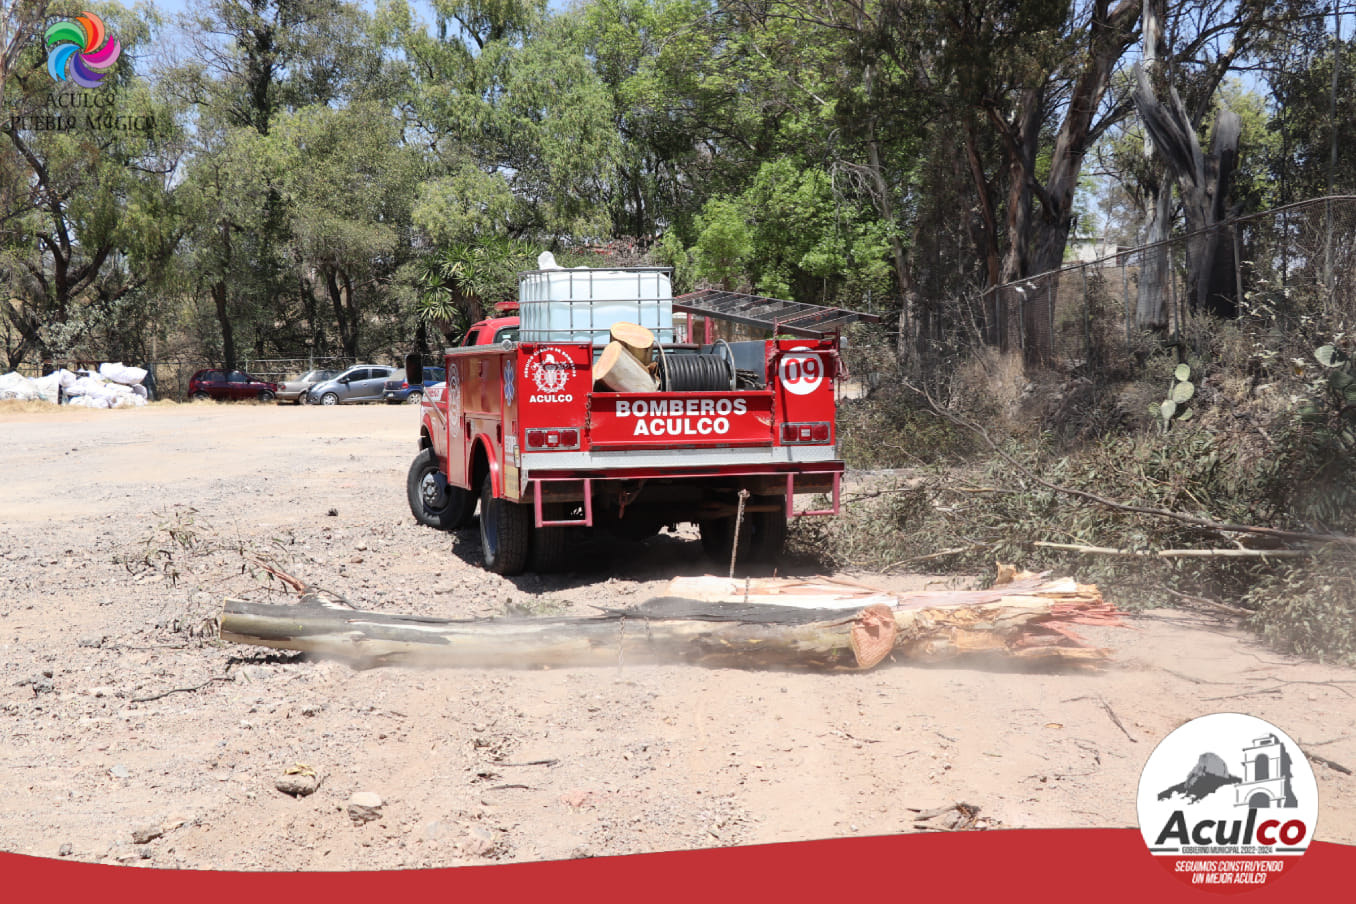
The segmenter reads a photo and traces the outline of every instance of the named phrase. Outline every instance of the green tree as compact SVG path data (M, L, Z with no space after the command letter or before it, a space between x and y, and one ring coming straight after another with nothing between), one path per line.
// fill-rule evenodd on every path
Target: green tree
M290 213L282 198L288 156L266 141L279 116L314 106L339 106L390 90L380 44L372 39L370 17L355 3L338 0L209 0L187 19L193 42L189 59L163 74L166 85L196 110L195 143L185 170L185 191L192 214L193 291L216 320L218 336L212 344L213 357L232 368L245 348L260 356L280 342L304 342L312 352L327 345L317 306L294 269ZM277 328L289 309L305 310L312 326L309 337ZM356 335L348 318L333 321L341 341Z
M409 254L409 225L414 192L423 165L415 152L401 142L400 125L387 110L374 103L362 102L339 108L316 105L279 118L267 140L270 165L277 167L277 185L285 217L290 263L302 287L303 305L320 294L328 300L343 354L357 358L373 345L364 341L364 324L398 323L400 314L390 303L388 285ZM303 307L303 314L314 323L319 313Z
M431 31L415 19L406 5L394 2L382 8L379 20L385 35L398 43L407 66L401 102L409 142L423 149L429 169L412 216L426 245L473 243L490 236L531 238L550 245L568 239L607 236L611 230L604 201L616 144L608 100L582 51L567 40L559 21L545 16L545 3L437 3Z
M12 43L18 50L4 86L7 116L0 129L0 197L6 202L0 216L0 290L7 302L0 309L6 328L6 354L10 368L34 355L44 361L70 356L102 356L114 351L145 359L149 329L134 325L139 317L150 323L154 299L147 291L161 275L178 239L170 181L179 141L173 108L134 70L135 49L149 37L150 22L118 7L97 5L93 10L105 20L125 48L123 60L98 88L84 89L67 82L54 83L45 70L45 54L39 40ZM95 109L80 105L96 93L112 104Z
M1277 111L1269 127L1274 135L1274 154L1270 177L1277 185L1281 203L1329 194L1356 194L1356 105L1356 41L1348 40L1341 45L1302 53L1297 64L1271 72L1272 93Z

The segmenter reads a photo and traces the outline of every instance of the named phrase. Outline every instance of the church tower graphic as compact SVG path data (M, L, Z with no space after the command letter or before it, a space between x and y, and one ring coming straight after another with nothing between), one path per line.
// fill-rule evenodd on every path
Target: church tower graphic
M1245 747L1243 753L1244 781L1235 786L1236 805L1254 808L1292 808L1298 806L1291 784L1291 756L1275 735L1269 734L1259 739L1255 739L1250 747Z

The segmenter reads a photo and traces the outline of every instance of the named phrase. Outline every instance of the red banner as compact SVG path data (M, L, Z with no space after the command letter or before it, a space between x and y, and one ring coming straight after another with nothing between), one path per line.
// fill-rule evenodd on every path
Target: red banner
M1170 875L1148 852L1135 829L1023 830L900 835L617 857L446 869L347 873L216 873L110 866L0 854L0 870L7 900L174 901L312 900L657 901L821 901L996 900L1210 902L1211 895ZM1356 861L1356 848L1317 841L1300 863L1291 864L1281 882L1249 885L1246 901L1304 901L1346 897Z

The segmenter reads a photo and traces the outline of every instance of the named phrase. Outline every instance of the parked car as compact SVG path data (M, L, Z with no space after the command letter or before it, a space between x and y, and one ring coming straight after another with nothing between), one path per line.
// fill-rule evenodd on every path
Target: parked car
M209 400L226 401L256 399L262 402L274 401L280 384L258 379L243 371L219 369L204 369L194 373L188 384L188 398L196 401Z
M330 405L379 401L382 397L385 383L395 371L394 367L363 364L349 368L333 379L315 385L308 390L306 396L308 403Z
M296 404L303 404L307 401L306 394L309 389L316 384L330 380L339 375L338 370L313 369L298 377L281 383L277 392L277 401L282 402L292 402Z
M427 388L446 380L444 367L424 366L423 371L423 379L421 383L411 384L406 377L406 371L402 369L394 372L384 385L383 396L386 402L392 404L402 403L419 404Z

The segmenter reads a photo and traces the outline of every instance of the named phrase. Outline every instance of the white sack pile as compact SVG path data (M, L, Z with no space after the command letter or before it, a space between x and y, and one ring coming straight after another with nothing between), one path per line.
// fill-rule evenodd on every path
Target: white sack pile
M147 374L147 370L118 363L102 363L97 372L73 372L63 369L42 378L27 378L15 372L0 375L0 399L41 400L55 404L61 400L70 405L95 408L118 408L142 406L147 403L147 390L141 383Z

